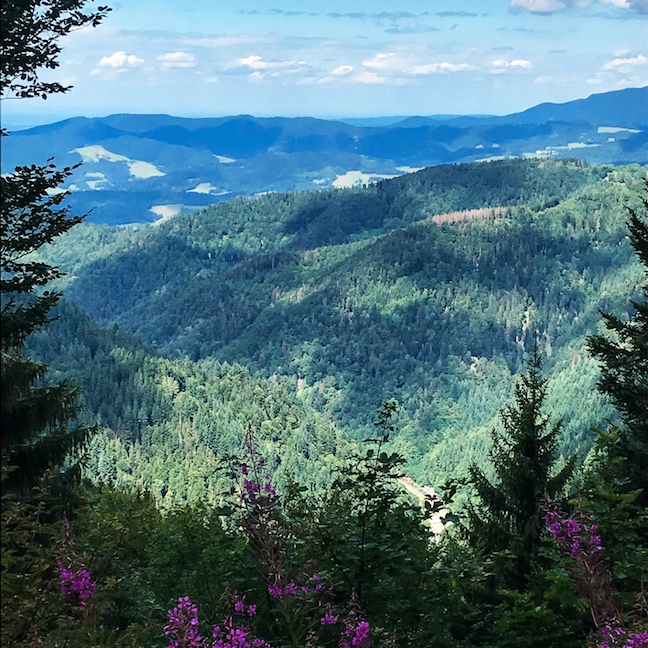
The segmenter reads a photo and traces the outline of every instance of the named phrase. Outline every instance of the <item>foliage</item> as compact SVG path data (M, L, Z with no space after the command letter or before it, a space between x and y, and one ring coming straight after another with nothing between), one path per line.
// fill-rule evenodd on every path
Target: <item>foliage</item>
M632 631L624 623L615 598L611 575L606 562L598 525L592 522L592 517L590 513L577 506L571 517L567 517L557 506L549 501L545 521L551 534L563 553L569 556L568 568L571 576L582 597L586 601L597 631L602 635L603 641L600 648L608 648L622 645L628 647L648 645L648 631L642 631L642 626L648 626L648 610L643 610L643 619L634 618L631 623Z
M40 97L46 99L48 95L65 92L71 89L56 82L45 82L39 78L39 71L43 69L56 69L59 65L57 58L62 49L57 40L73 31L89 25L96 27L110 10L107 6L99 6L96 11L86 12L87 0L7 0L2 3L0 14L2 37L2 63L0 71L0 82L4 95L20 98Z
M642 638L627 624L646 566L645 519L629 453L615 450L641 431L641 420L620 400L625 429L600 436L580 493L601 533L581 519L577 544L574 525L554 519L556 537L569 540L571 557L542 544L540 501L544 495L559 496L575 464L568 448L586 445L582 426L608 412L599 397L590 395L580 409L573 404L594 383L593 366L580 358L583 336L595 329L598 308L617 308L620 294L632 294L638 273L622 234L619 206L643 169L591 167L575 161L506 160L496 164L443 167L360 190L239 200L150 229L110 231L96 227L65 233L76 221L62 207L64 195L48 193L69 171L26 166L2 181L9 200L3 230L2 424L8 443L3 459L3 486L22 472L33 482L82 441L84 427L70 433L66 423L75 411L74 392L57 381L73 374L85 387L83 422L101 425L85 473L109 485L69 484L57 477L19 495L2 488L2 645L142 646L253 643L252 624L260 645L408 646L576 646L585 642L584 610L604 588L582 578L572 585L565 559L592 575L603 573L599 546L609 547L609 575L598 579L618 591L622 616L604 615L608 646L622 628L629 643ZM399 487L404 460L428 478L468 467L479 499L469 514L472 547L453 537L432 543L426 516ZM3 21L21 6L31 11L14 17L36 20L35 38L44 46L34 60L18 51L16 72L2 70L11 92L25 96L66 90L37 80L39 66L56 67L56 37L102 18L106 9L84 14L81 3L52 1L3 6ZM538 345L514 391L515 403L502 411L503 432L494 432L491 469L448 457L467 429L473 455L485 450L484 432L506 399L510 380L534 339L541 341L562 382L551 401L576 412L568 438L549 419L549 387L541 377ZM639 407L645 404L642 381L625 366L641 356L641 303L635 302L638 314L630 324L608 317L628 352L613 379L639 387ZM61 319L41 331L59 294L39 290L59 278L58 265L75 272L67 294L109 329L101 329L76 307L60 304ZM376 421L377 435L361 453L330 420L334 419L361 440L371 426L370 405L387 400ZM231 490L238 476L226 460L246 443L252 460L245 464L242 486ZM21 352L27 335L31 349L54 367L51 375ZM483 220L451 222L450 212L477 209ZM222 624L204 633L197 609ZM643 223L633 221L633 244L643 246ZM46 442L56 447L42 463Z
M1 349L2 353L0 414L3 433L3 461L21 467L10 475L9 482L31 484L49 468L62 465L67 455L82 448L89 432L81 426L69 430L69 422L77 415L76 390L64 382L55 386L34 386L46 373L46 367L23 356L22 350L26 337L49 321L48 314L61 295L49 290L33 298L38 289L60 275L56 267L29 259L29 255L39 247L67 231L82 219L69 216L65 209L59 207L64 194L50 196L48 192L58 186L70 170L56 171L51 164L48 168L20 167L14 173L1 178L3 200L0 250L2 305Z
M31 337L30 346L33 353L50 364L53 382L64 376L72 376L82 389L85 411L82 419L85 424L102 426L91 442L89 455L84 465L86 475L128 489L147 489L164 509L199 500L215 505L232 482L223 461L242 448L248 424L255 428L260 451L267 462L267 471L279 485L286 471L313 489L323 489L330 483L333 466L350 452L352 445L341 431L283 387L254 377L244 367L208 360L197 363L161 358L130 337L117 330L97 327L78 309L63 301L57 309L58 318L43 332Z
M377 436L369 441L367 449L351 458L339 471L328 492L312 497L294 484L288 492L288 515L294 523L294 532L299 540L304 563L315 562L331 580L336 600L345 600L356 595L359 604L366 613L376 637L385 642L417 642L430 646L443 645L448 638L439 597L445 586L434 574L433 564L437 553L432 545L429 527L424 522L424 513L408 500L397 481L403 460L400 455L384 450L393 427L390 420L396 410L396 402L385 403L376 420Z

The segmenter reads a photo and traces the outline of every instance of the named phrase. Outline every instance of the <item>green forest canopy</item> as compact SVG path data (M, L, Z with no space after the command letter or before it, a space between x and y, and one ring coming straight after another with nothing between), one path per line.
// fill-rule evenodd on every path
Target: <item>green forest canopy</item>
M536 338L552 375L547 404L556 417L564 417L560 453L585 452L594 438L589 427L601 424L614 413L594 388L599 370L584 348L584 338L600 325L599 309L627 311L627 296L638 288L642 272L626 240L625 205L636 205L644 168L587 165L578 161L514 160L434 168L360 189L299 194L272 194L254 199L238 199L153 227L115 229L92 225L79 226L42 254L68 272L64 293L100 325L117 325L171 361L151 356L151 383L167 385L170 368L192 374L199 392L183 391L184 414L178 414L174 391L124 388L142 368L129 360L119 370L129 377L109 388L91 377L95 353L82 368L63 347L88 344L82 334L61 331L62 340L55 342L53 327L31 344L52 367L75 366L93 419L107 426L118 441L102 445L113 453L110 463L158 440L176 445L181 425L192 427L196 452L204 452L204 439L227 435L201 412L215 413L209 395L229 366L239 365L281 387L262 382L256 384L307 410L314 421L332 421L348 438L361 439L371 434L374 415L381 403L395 398L401 405L393 447L405 455L410 473L425 484L465 473L471 459L483 462L498 412L509 401L512 378ZM306 434L300 437L302 456L310 456ZM154 492L169 492L158 480ZM234 407L223 401L227 419ZM105 357L122 354L107 347ZM109 398L106 389L122 391Z

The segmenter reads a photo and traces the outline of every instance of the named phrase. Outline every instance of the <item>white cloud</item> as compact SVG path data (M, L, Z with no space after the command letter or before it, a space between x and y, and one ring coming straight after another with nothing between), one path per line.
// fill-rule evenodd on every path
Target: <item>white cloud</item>
M634 57L618 57L609 61L592 77L587 80L589 85L613 84L617 87L637 87L647 85L646 76L648 73L648 57L640 54Z
M392 52L386 53L377 53L373 58L362 61L362 65L367 68L378 70L403 71L409 66L408 62L402 57Z
M606 4L610 4L615 6L621 8L625 9L630 8L631 5L629 4L628 0L601 0Z
M532 12L533 13L551 13L564 10L568 6L561 0L512 0L510 6L513 9Z
M648 14L648 0L601 0L606 4L610 4L615 6L621 9L629 9L634 10L641 14Z
M371 59L363 61L362 65L367 68L378 71L384 74L402 76L422 75L463 72L477 69L476 67L468 63L463 62L459 63L453 63L447 61L421 64L410 56L405 56L390 52L377 54ZM405 82L402 78L400 82Z
M233 73L244 71L248 74L248 79L257 82L261 81L269 77L274 78L289 76L306 75L312 73L312 67L305 61L298 61L294 60L286 61L278 61L266 60L262 57L257 55L249 55L249 56L237 59L234 64L229 66Z
M340 77L347 76L354 72L354 67L350 65L343 65L336 68L330 72L331 75Z
M240 66L248 67L252 69L267 69L276 65L270 62L264 61L261 56L255 55L251 55L244 58L237 59L236 64Z
M467 63L460 63L440 62L438 63L434 63L414 66L411 70L411 73L416 75L423 74L456 73L460 72L476 70L476 67Z
M217 48L230 48L234 46L256 43L259 41L258 37L250 35L239 35L234 34L230 35L213 37L185 37L185 44L202 47L219 49Z
M554 77L554 76L543 75L538 77L534 80L534 84L541 85L547 84L564 85L567 83L567 79L563 78Z
M268 61L257 55L251 55L244 58L240 58L236 60L236 66L245 67L256 71L265 70L289 70L287 69L297 70L306 65L306 61Z
M564 11L571 9L583 9L588 8L591 4L591 0L511 0L510 4L510 8L515 11L526 11L531 13L548 14Z
M101 58L98 64L98 67L103 68L122 69L136 67L144 63L143 59L137 57L137 56L128 54L124 51L114 52L111 56Z
M648 14L648 0L510 0L510 9L513 11L523 11L540 14L551 14L571 10L580 10L587 9L598 2L616 7L623 10L633 10L641 14Z
M491 74L504 74L511 70L522 69L533 69L533 64L531 61L522 59L515 59L511 61L508 61L504 59L498 59L491 62Z
M375 85L376 84L383 84L388 83L388 79L384 77L379 76L376 72L370 71L365 70L357 73L352 76L352 80L358 83Z
M610 61L603 66L603 70L624 71L629 71L639 66L648 65L648 57L647 57L640 54L635 57L620 58L616 58Z
M190 53L179 51L175 52L169 52L157 57L157 60L162 63L162 67L169 69L176 68L191 68L196 66L195 56Z

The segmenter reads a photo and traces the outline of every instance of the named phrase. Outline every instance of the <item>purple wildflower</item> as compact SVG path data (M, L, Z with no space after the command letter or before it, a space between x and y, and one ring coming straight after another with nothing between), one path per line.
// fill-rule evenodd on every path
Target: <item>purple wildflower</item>
M639 648L648 646L648 631L644 631L639 633L628 634L622 627L618 626L612 627L608 625L601 628L601 633L604 641L600 644L600 648Z
M598 533L598 525L588 523L588 519L584 513L579 511L580 521L570 518L563 518L557 510L549 510L545 516L545 523L551 535L566 553L574 557L579 555L586 556L602 551L601 539Z
M356 626L352 625L347 625L343 636L340 641L340 648L370 648L371 642L368 622L364 621L360 621Z
M73 603L80 606L85 606L96 589L96 584L91 579L90 574L83 564L76 570L70 565L65 565L63 561L59 561L58 566L60 575L61 589L61 593Z
M339 620L339 615L332 615L328 613L327 613L320 619L321 625L335 625Z
M198 609L189 597L180 597L175 607L168 611L169 622L164 629L164 633L170 638L171 642L168 648L199 648L202 642L202 638L199 633L198 628Z

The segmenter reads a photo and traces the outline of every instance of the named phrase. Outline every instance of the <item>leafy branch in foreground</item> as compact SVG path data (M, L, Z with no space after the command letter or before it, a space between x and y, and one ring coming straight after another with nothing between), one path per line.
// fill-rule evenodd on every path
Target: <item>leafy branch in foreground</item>
M0 74L0 84L3 88L3 94L16 98L40 97L44 99L51 94L67 92L70 88L59 83L42 81L38 76L38 69L55 69L60 65L57 58L62 49L58 42L59 38L85 26L97 26L111 9L106 6L99 6L96 11L84 12L84 7L88 4L88 0L7 0L2 2L0 11L2 38L2 62Z

